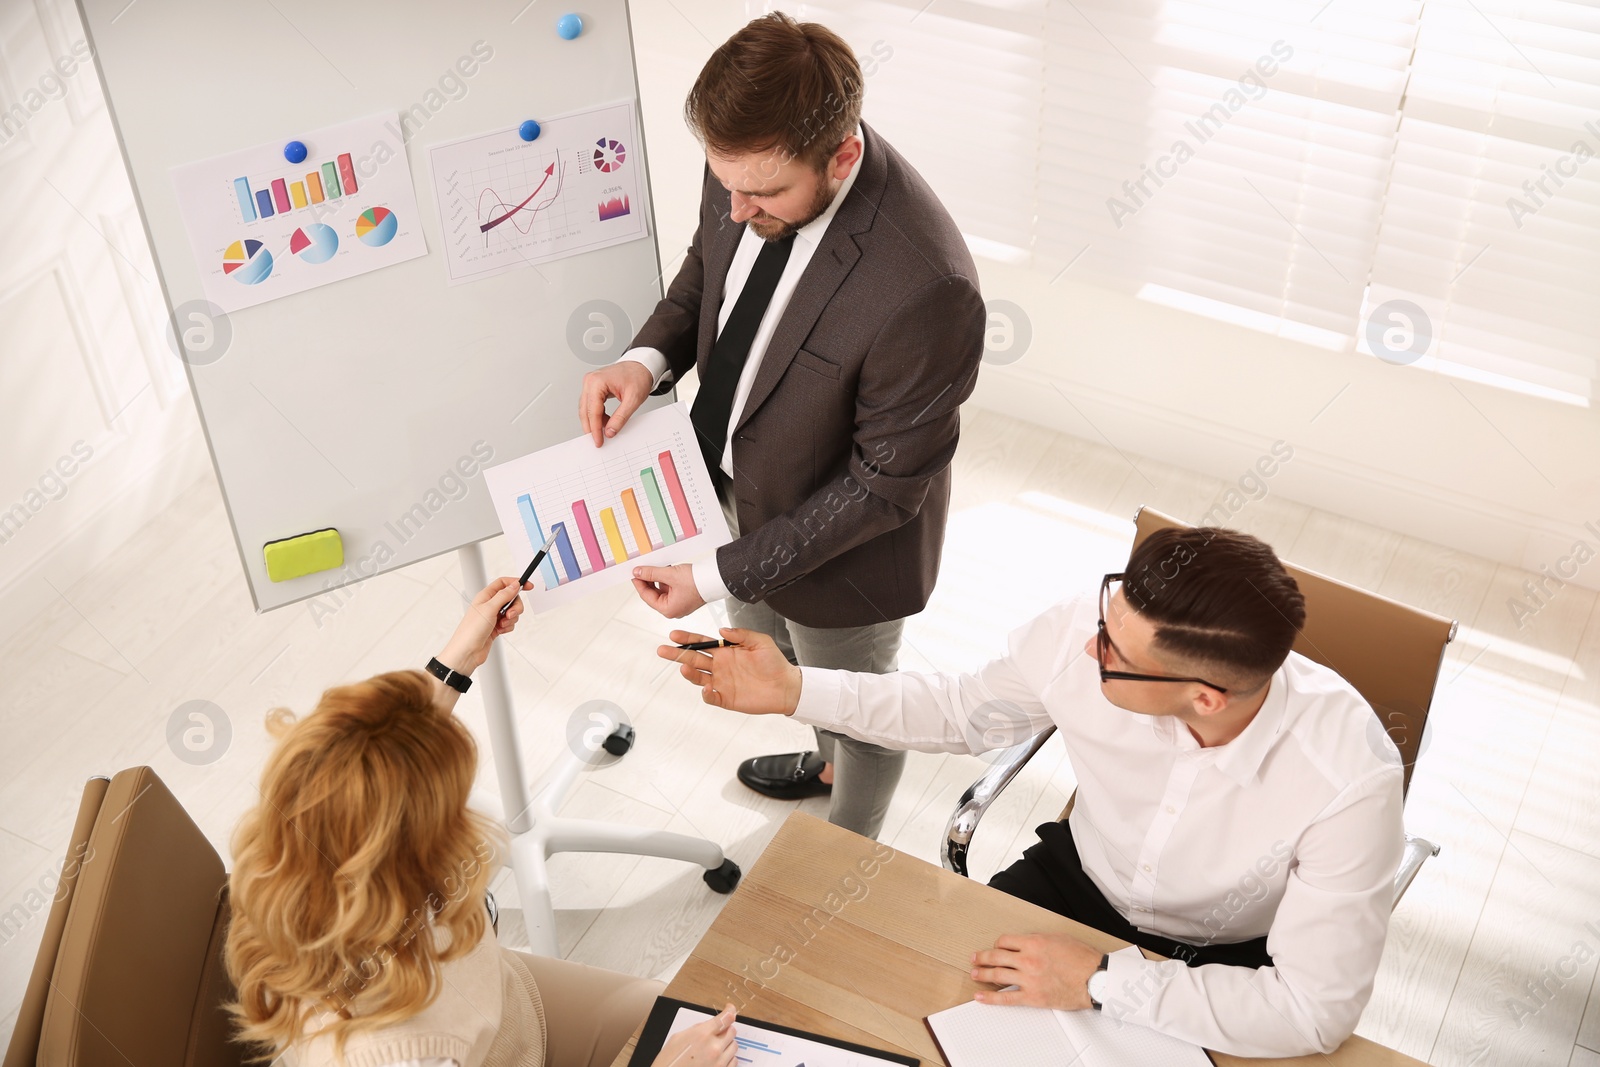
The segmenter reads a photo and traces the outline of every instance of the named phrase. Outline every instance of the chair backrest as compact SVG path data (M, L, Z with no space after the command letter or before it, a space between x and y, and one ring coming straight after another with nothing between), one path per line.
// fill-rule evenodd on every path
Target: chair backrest
M1306 600L1306 620L1293 650L1337 672L1365 698L1378 716L1377 730L1386 731L1399 750L1404 766L1404 784L1407 790L1419 751L1445 648L1456 632L1456 622L1338 581L1283 561ZM1136 517L1136 545L1157 530L1188 525L1145 506Z
M220 857L150 767L137 767L87 783L36 961L2 1067L85 1067L102 1064L161 1064L176 1067L242 1067L249 1050L228 1040L230 1023L221 1005L234 994L220 957L228 918L225 872Z

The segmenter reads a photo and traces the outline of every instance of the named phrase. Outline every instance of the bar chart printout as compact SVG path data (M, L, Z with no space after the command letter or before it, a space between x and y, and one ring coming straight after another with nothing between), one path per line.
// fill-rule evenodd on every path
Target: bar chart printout
M587 434L484 470L484 477L514 559L528 561L549 536L556 536L554 547L531 580L535 588L523 595L530 611L542 612L608 587L629 582L635 565L662 566L705 559L731 538L684 405L680 403L635 414L620 433L597 450Z
M365 146L395 144L398 113L387 112L294 133L303 138L307 154L299 164L285 160L285 137L171 168L171 178L206 298L228 313L370 272L428 254L404 148L395 157L382 157Z

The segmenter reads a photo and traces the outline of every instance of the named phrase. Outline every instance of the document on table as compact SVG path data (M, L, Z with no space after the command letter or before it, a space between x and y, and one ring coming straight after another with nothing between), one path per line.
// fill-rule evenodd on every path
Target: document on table
M1168 1067L1211 1067L1210 1059L1200 1047L1132 1023L1123 1022L1093 1011L1061 1011L1042 1008L988 1005L972 1001L929 1016L926 1021L950 1067L986 1067L999 1062L1011 1067L1058 1067L1070 1063L1077 1067L1146 1067L1152 1063ZM1122 952L1138 952L1130 947Z
M919 1067L918 1059L826 1037L775 1024L739 1017L735 1024L736 1063L758 1067ZM667 1038L714 1016L714 1010L665 997L658 997L641 1033L630 1067L652 1063Z

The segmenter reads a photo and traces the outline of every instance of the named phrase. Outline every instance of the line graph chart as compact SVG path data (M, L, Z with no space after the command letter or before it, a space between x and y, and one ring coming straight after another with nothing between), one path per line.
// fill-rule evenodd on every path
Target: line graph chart
M628 148L637 141L633 103L625 100L541 121L540 137L524 142L513 128L476 135L428 148L450 282L455 285L641 238L648 234L642 211L633 210L643 172Z
M512 219L527 208L529 213L514 223L523 234L531 232L534 219L539 211L550 206L560 195L565 166L558 161L550 164L545 168L544 177L534 191L520 203L510 208L494 189L484 189L478 197L478 214L480 218L488 217L478 228L485 233L504 222ZM529 210L529 205L536 199L559 169L560 174L555 187L546 199Z

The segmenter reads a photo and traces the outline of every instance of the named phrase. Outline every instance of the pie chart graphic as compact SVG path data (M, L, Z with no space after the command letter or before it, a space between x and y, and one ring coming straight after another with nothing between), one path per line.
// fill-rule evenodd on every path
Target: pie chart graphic
M382 207L375 207L362 212L356 221L355 231L358 238L365 244L375 247L383 246L393 239L397 231L397 219L389 209Z
M304 262L315 264L327 262L338 249L338 235L331 226L321 223L311 223L295 231L290 239L290 251L300 257Z
M225 251L222 264L224 272L243 284L256 284L266 279L272 271L273 259L261 241L250 239L233 242Z
M593 152L593 161L598 170L604 173L610 173L620 168L625 160L626 156L625 147L619 142L613 139L602 138L596 141L597 147Z

